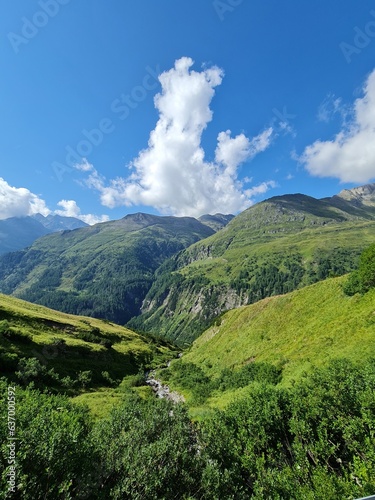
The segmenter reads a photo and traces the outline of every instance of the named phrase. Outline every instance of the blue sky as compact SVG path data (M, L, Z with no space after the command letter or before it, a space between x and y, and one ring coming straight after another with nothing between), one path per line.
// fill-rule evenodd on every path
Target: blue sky
M0 112L1 122L0 147L0 218L25 215L35 212L76 215L89 222L117 218L136 211L196 216L209 212L237 212L258 201L279 194L300 192L320 198L375 179L375 8L372 1L238 0L108 0L9 0L3 3L0 19Z

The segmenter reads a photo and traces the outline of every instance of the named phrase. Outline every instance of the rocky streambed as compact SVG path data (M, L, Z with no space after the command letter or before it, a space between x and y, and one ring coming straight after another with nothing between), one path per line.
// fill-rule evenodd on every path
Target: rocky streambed
M185 402L184 396L175 391L171 391L168 385L164 384L159 380L155 378L155 372L151 371L146 376L146 382L152 389L157 397L167 399L176 403L180 403Z

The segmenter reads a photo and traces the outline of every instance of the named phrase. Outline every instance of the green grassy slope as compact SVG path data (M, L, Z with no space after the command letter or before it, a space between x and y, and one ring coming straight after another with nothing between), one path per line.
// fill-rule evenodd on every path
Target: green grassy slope
M0 294L0 375L27 383L31 381L44 387L76 393L84 389L116 386L125 376L136 374L145 367L155 365L171 357L171 350L166 344L155 342L121 326L91 318L69 315L11 297ZM27 359L38 364L25 370L22 377L14 374L21 370L23 359ZM90 380L79 380L79 372L91 371ZM54 374L48 373L52 369Z
M210 377L216 377L225 368L236 369L250 362L267 362L283 368L283 383L287 384L298 378L313 365L318 366L326 364L329 359L344 357L356 362L375 356L375 289L363 296L348 297L343 294L342 285L347 278L342 277L327 280L290 293L286 295L264 299L257 303L227 312L218 321L219 325L214 325L195 341L189 352L183 356L182 362L198 364Z
M240 214L218 233L196 243L168 261L158 270L155 281L145 299L142 315L132 321L130 325L152 332L158 332L182 345L189 344L222 312L238 306L249 304L268 296L286 293L329 277L345 274L353 269L361 251L375 241L375 222L366 211L349 206L345 211L325 201L301 195L290 195L274 198L258 204Z

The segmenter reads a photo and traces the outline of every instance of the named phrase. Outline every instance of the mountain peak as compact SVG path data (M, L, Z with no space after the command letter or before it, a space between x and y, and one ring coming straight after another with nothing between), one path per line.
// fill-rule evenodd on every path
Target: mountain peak
M372 184L368 184L350 189L345 189L340 192L337 196L345 200L355 204L370 205L372 206L375 205L375 183L370 183Z
M217 213L213 215L209 214L206 214L199 217L198 220L202 223L210 227L216 232L226 226L234 217L235 216L231 214L227 214Z
M83 227L87 227L89 225L82 220L75 217L66 216L62 216L57 214L51 214L44 216L39 213L29 216L33 219L36 220L40 223L51 232L55 232L63 230L71 230Z

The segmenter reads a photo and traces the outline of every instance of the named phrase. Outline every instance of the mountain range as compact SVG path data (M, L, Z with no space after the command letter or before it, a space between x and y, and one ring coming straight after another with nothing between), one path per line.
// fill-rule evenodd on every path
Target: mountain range
M201 239L213 234L214 230L194 218L184 217L163 217L139 213L125 216L122 220L112 221L73 230L56 232L39 239L27 249L3 255L0 259L1 290L8 294L13 294L21 298L67 312L103 318L123 324L139 312L144 297L152 283L155 270L168 258L184 248Z
M207 328L215 318L227 310L252 303L269 296L283 294L329 277L345 274L354 268L360 252L375 240L375 183L342 192L330 198L318 199L301 194L278 196L258 203L236 216L219 214L202 216L199 220L188 217L164 217L139 213L128 215L122 219L71 230L65 230L39 238L27 249L0 256L0 291L66 312L102 318L162 337L181 345L189 344Z
M70 230L88 226L85 222L73 217L66 217L58 215L52 215L44 216L40 214L22 217L16 217L0 220L0 255L9 252L16 251L29 246L38 238L50 233L63 230Z
M346 190L333 197L320 200L301 194L277 196L256 204L238 215L224 228L208 238L200 241L170 259L157 271L155 280L143 303L141 315L131 320L130 326L161 335L183 345L191 343L221 313L230 309L255 302L269 296L286 293L329 277L345 274L354 268L358 257L363 248L375 241L375 185L368 185L350 191Z

